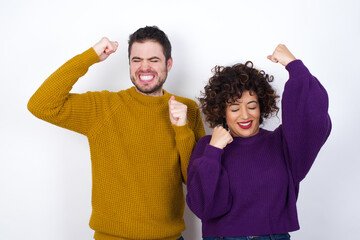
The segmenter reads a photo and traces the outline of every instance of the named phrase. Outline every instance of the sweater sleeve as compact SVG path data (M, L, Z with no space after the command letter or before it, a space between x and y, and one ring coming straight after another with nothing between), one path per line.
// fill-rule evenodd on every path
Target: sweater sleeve
M326 91L320 83L308 70L301 60L296 60L285 66L289 73L289 79L285 85L282 101L282 127L284 150L288 160L294 179L294 181L298 183L303 180L310 169L318 153L330 134L331 128L331 121L328 112L328 96Z
M90 66L99 61L99 58L93 48L91 48L81 54L74 57L64 64L51 75L44 82L31 98L28 103L28 107L29 111L39 118L54 124L86 135L94 123L96 123L100 116L101 102L99 98L100 93L93 93L75 94L69 93L79 78L86 74Z
M228 175L221 163L223 152L224 151L208 144L208 141L203 141L207 138L202 138L197 144L191 157L188 169L188 179L186 200L189 207L200 219L207 220L219 217L227 213L231 209L232 203L232 196L230 190Z
M182 126L173 126L175 132L175 136L176 146L180 156L180 162L183 181L186 185L187 181L187 170L191 154L198 140L205 135L205 131L203 125L199 109L198 109L197 105L194 107L190 108L193 113L189 112L189 121L186 125Z

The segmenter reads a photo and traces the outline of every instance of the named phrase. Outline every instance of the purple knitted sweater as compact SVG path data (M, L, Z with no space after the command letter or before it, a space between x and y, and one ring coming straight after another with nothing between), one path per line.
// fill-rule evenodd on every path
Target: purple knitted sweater
M321 148L330 134L331 128L331 122L328 112L328 99L327 92L316 78L312 76L301 60L296 60L285 66L289 73L289 79L286 84L282 98L282 125L273 131L261 129L257 135L247 138L235 137L233 142L226 146L223 150L209 145L211 136L206 136L200 139L191 157L188 169L187 195L186 199L189 207L202 221L203 227L203 237L234 237L285 233L299 229L296 205L299 189L299 183L307 174Z

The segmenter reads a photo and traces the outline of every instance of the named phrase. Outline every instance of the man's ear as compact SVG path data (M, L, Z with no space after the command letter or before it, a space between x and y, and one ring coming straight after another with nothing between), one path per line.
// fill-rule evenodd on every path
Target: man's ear
M168 59L167 64L167 68L168 72L171 70L173 62L173 58L172 57Z

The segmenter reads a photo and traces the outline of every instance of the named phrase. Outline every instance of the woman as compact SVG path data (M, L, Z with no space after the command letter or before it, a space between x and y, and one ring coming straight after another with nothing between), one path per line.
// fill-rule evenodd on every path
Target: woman
M288 233L299 229L296 206L300 181L304 179L331 130L331 122L328 112L328 97L325 89L303 64L301 60L297 60L284 45L279 45L268 58L273 62L282 64L289 73L289 79L286 83L282 99L282 124L272 132L259 127L263 120L277 114L279 109L276 105L277 95L269 83L273 77L253 68L252 63L238 64L231 67L215 67L213 76L206 87L200 102L201 107L208 123L214 128L212 136L206 136L200 139L189 162L187 189L188 187L187 202L189 207L203 222L203 238L207 240L216 239L254 239L258 240L273 239L291 239Z

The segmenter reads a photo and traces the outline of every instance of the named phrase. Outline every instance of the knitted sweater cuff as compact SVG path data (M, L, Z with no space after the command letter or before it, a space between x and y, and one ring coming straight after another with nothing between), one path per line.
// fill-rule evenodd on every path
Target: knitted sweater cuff
M209 144L205 147L205 149L203 155L204 156L207 158L212 159L219 161L221 161L221 158L223 154L224 150L213 146Z
M172 125L173 129L174 129L176 138L180 138L181 139L186 138L192 135L193 133L192 129L189 126L187 122L185 125L181 126Z
M91 48L90 48L81 54L81 59L84 64L88 66L90 66L100 61L99 57L93 48L92 46Z
M289 74L290 79L291 79L299 75L309 74L309 71L300 59L297 59L291 62L285 67Z

